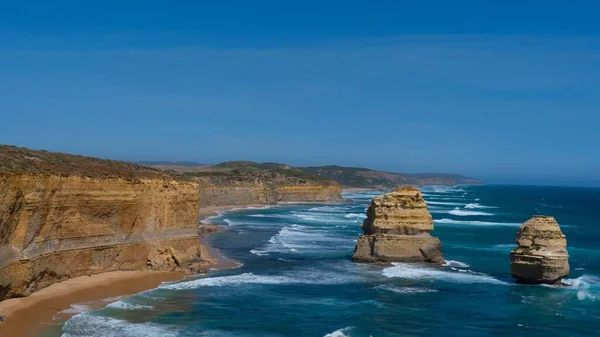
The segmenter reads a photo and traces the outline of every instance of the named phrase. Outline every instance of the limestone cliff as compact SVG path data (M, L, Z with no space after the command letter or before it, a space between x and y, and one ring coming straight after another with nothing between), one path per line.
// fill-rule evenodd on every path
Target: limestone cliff
M401 187L390 193L374 198L367 211L367 216L362 225L364 234L358 238L353 258L357 262L416 262L443 263L443 258L439 239L430 235L434 227L432 218L420 191L412 187Z
M77 276L117 270L132 270L201 271L214 262L206 246L200 243L201 236L215 228L198 224L199 209L209 206L240 205L259 203L341 201L341 189L338 184L309 176L294 169L276 164L262 164L250 165L246 162L231 162L199 172L178 173L170 169L162 170L129 163L0 145L0 267L0 300L12 297L26 296L53 283Z
M265 204L273 204L279 202L338 202L343 200L341 186L334 181L323 179L309 175L291 166L273 163L228 162L213 166L197 166L159 165L155 167L165 170L172 170L183 174L199 183L200 187L200 199L201 207L232 205Z
M212 261L205 246L201 245L198 233L198 211L199 207L198 184L158 171L123 163L107 161L91 158L0 146L0 234L0 299L23 296L56 282L77 276L115 270L201 270Z
M562 278L568 276L570 269L568 259L568 253L566 249L567 243L565 235L562 232L558 223L553 217L547 216L534 216L521 226L517 234L516 241L518 248L514 249L510 254L511 272L512 276L520 282L533 284L540 283L545 283L549 284L560 283Z

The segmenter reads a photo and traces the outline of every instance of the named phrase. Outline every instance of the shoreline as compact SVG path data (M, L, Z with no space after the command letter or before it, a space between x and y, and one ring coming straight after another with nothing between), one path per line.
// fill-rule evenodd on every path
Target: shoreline
M26 297L8 299L0 302L0 314L5 318L0 323L0 336L23 337L37 336L47 329L51 328L58 314L70 308L75 304L112 299L112 301L105 301L94 310L100 309L125 297L156 288L165 282L182 280L188 277L194 277L205 275L211 271L235 268L239 267L241 263L228 258L215 248L208 244L208 236L215 232L223 230L221 226L211 224L208 220L213 217L220 216L224 212L240 209L255 208L269 208L278 204L250 204L248 205L229 205L204 207L199 209L199 237L200 241L217 261L206 274L188 274L180 272L167 272L143 270L135 271L114 271L78 277L55 283ZM202 225L217 227L203 232ZM79 313L62 316L61 322Z
M70 308L75 304L113 298L113 301L105 301L97 309L104 307L127 296L131 296L141 292L156 288L165 282L174 281L207 274L189 274L178 272L167 272L143 270L137 271L114 271L85 276L81 276L53 284L26 297L8 299L0 302L0 314L5 318L0 323L0 336L23 337L37 336L47 329L52 327L56 315ZM220 226L210 224L206 220L214 216L219 216L219 211L230 211L237 208L256 207L268 207L269 205L255 204L257 205L239 205L217 206L201 208L199 214L199 232L202 233L201 226L216 226L217 230L210 230L199 236L201 243L206 246L213 257L217 260L216 264L210 267L210 271L240 267L239 263L226 257L217 250L208 244L208 236L212 233L220 230ZM61 317L68 319L78 313Z
M223 230L222 226L210 223L211 218L221 216L223 212L255 208L267 208L276 206L282 203L270 204L229 205L202 207L199 211L199 237L201 244L205 246L216 261L214 265L210 267L207 273L201 274L188 274L180 272L169 272L142 270L134 271L113 271L85 276L81 276L53 284L26 297L8 299L0 302L0 314L5 318L0 323L0 336L23 337L39 336L43 332L52 327L53 323L62 322L80 313L65 314L60 320L55 319L57 315L72 307L72 305L87 302L101 301L103 302L92 310L98 310L126 297L156 288L165 282L176 281L199 276L206 275L212 271L237 268L241 266L239 262L229 258L208 243L208 238L211 234ZM207 226L204 231L201 226Z
M0 335L13 337L24 336L35 336L50 327L56 314L70 308L73 304L98 300L114 297L132 295L150 289L154 289L164 282L178 280L184 278L185 274L177 272L139 271L113 271L87 276L81 276L53 284L26 297L8 299L0 302L0 312L4 317L4 322L0 322ZM106 305L112 303L107 300Z

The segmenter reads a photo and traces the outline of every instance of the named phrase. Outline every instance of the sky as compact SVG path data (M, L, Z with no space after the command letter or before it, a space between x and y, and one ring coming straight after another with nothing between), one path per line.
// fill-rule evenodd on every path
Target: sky
M0 1L0 143L123 160L193 161L210 164L230 160L272 161L298 165L347 165L409 173L436 172L459 173L498 183L600 186L600 8L596 1L179 1L56 1Z

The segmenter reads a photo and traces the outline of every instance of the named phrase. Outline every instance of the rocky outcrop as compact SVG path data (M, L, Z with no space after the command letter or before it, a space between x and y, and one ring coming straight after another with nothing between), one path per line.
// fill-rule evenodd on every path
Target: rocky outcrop
M570 269L568 260L567 243L565 235L562 232L558 223L553 217L547 216L534 216L521 225L516 238L517 248L512 251L510 255L511 274L519 283L536 284L544 283L547 284L553 284L560 283L561 279L569 275Z
M0 299L12 297L26 296L53 283L83 275L119 270L164 270L175 271L200 270L212 261L198 234L198 218L199 200L197 183L160 177L152 179L134 180L119 178L98 178L10 172L0 173L0 232Z
M427 206L420 191L412 187L401 187L390 193L374 198L367 211L367 216L362 225L364 233L358 239L353 257L354 262L416 262L439 263L444 262L439 239L430 235L434 227L432 217L428 211Z

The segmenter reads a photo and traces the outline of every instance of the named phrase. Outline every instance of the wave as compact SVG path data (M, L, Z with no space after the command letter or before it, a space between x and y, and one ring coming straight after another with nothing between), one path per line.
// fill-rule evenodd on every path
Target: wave
M276 234L269 239L267 244L260 248L256 248L249 251L253 254L261 256L269 255L269 253L295 253L309 251L323 251L335 249L346 249L345 245L341 245L344 243L350 243L351 240L333 236L325 231L306 226L296 225L284 227Z
M73 317L65 323L63 330L64 332L63 337L87 336L102 337L112 337L116 336L123 337L153 336L174 337L175 328L170 326L161 325L153 323L134 323L119 319L108 317L95 315L91 313L83 313Z
M110 304L106 307L123 310L151 310L155 308L153 306L138 304L133 304L122 301L118 301Z
M451 260L445 260L444 266L454 267L463 268L467 268L470 266L467 264L459 261Z
M203 287L213 287L234 286L247 284L262 285L282 285L305 284L316 284L323 285L340 284L354 282L354 278L346 274L331 272L324 272L321 270L298 270L297 272L283 275L257 275L253 273L246 273L228 276L212 277L203 278L171 284L162 285L158 288L164 289L177 290L195 289Z
M424 187L421 189L423 192L430 193L439 193L444 194L457 193L461 193L465 192L465 190L461 188L454 186L427 186L429 187Z
M346 218L351 218L362 219L366 218L366 216L365 214L355 213L350 213L343 216Z
M466 211L458 209L455 209L450 211L447 213L457 216L490 216L495 214L485 212L477 211Z
M314 214L310 214L298 212L292 212L292 216L304 221L316 222L331 223L337 223L341 222L340 220L335 218L335 216L333 216L324 214L320 216L315 213Z
M383 270L383 275L389 278L418 279L431 280L437 280L455 283L464 283L468 284L479 283L483 283L501 285L508 285L509 283L499 280L489 275L468 270L454 271L449 271L441 268L417 266L413 265L397 263L393 263L393 267L388 267Z
M387 285L380 285L375 287L373 287L377 290L382 290L403 294L427 293L433 293L438 292L438 290L426 288L410 287L395 287Z
M319 207L315 207L308 209L308 211L313 212L319 212L336 213L344 212L348 211L349 207L335 206L321 206Z
M499 207L493 206L488 206L482 205L478 203L470 203L464 206L466 207L463 208L470 209L488 209L497 208Z
M600 294L600 278L590 275L584 275L574 279L563 279L562 282L568 285L573 289L576 290L576 295L578 300L596 300Z
M468 225L491 226L519 226L522 224L518 223L504 223L498 222L476 221L472 221L456 220L444 218L445 219L434 219L434 222L440 224L447 224Z
M426 199L426 204L437 205L455 206L462 206L466 204L464 203L450 202L446 202L428 201Z
M351 335L347 334L354 328L351 326L349 326L342 329L339 329L333 332L324 335L324 337L350 337Z
M67 309L63 310L58 313L61 314L78 314L86 312L93 310L90 306L83 304L73 304Z

